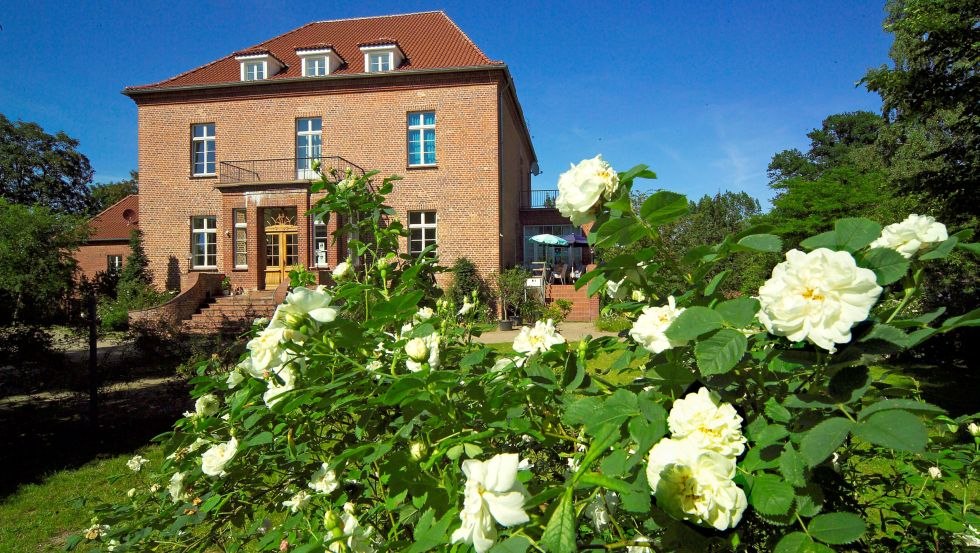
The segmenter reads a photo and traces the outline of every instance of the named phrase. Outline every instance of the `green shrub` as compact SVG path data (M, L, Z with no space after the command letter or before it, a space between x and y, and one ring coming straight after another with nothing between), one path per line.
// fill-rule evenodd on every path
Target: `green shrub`
M107 298L100 298L97 305L97 317L101 328L105 330L126 330L128 323L128 310L125 304L118 300Z
M612 312L601 315L595 324L596 328L601 331L618 333L628 329L632 326L633 321L624 315L619 313Z
M573 304L571 301L563 299L557 299L550 303L541 310L540 319L545 320L551 319L556 324L563 322L571 311Z
M487 285L480 276L476 267L471 260L465 257L459 257L450 270L452 280L446 290L446 296L457 306L462 306L465 300L472 301L474 292L476 292L476 298L482 306L493 305L492 296ZM487 314L484 310L480 315L480 320L487 320Z

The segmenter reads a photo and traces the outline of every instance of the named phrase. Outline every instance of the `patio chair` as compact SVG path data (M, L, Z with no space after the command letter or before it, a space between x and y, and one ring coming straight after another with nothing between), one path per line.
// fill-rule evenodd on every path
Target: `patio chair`
M551 281L553 284L556 280L561 282L562 285L566 284L566 280L565 276L567 268L566 263L557 263L554 268L552 274Z

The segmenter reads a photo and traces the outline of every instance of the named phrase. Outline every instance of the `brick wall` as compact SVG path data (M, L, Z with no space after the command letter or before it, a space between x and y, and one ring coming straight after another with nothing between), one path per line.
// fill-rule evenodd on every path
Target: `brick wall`
M110 255L117 255L121 256L124 262L131 252L130 251L128 240L109 243L85 244L81 245L75 253L75 258L78 264L79 274L91 280L100 271L104 272L108 269L107 258Z
M338 81L324 81L320 89L272 86L261 86L262 96L243 97L240 89L138 97L140 196L140 224L156 286L173 288L190 269L191 216L210 215L217 217L218 271L229 275L235 285L248 289L262 287L261 207L295 205L300 216L300 263L311 265L310 226L304 214L311 202L306 191L279 185L218 191L219 178L191 178L191 125L215 123L217 161L295 157L295 118L322 117L322 155L340 156L364 168L381 170L379 177L394 174L402 175L388 201L406 224L409 210L435 210L438 218L437 239L442 264L450 265L459 255L471 258L483 275L500 268L498 129L499 74L491 71L456 76L436 75L396 79L350 79L346 87ZM436 111L437 168L407 168L406 121L408 111ZM249 268L245 272L233 269L231 208L248 208ZM400 250L408 250L404 239ZM515 256L508 248L507 258Z
M599 316L599 296L589 297L587 293L587 287L576 290L574 285L549 284L546 288L546 302L549 303L559 299L563 299L572 302L573 306L566 320L580 322L591 322L597 320Z

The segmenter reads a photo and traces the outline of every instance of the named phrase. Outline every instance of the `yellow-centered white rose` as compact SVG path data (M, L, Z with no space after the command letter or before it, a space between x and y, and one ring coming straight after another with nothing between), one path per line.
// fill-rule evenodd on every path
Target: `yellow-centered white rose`
M880 237L870 244L870 248L889 248L897 251L906 258L911 258L913 254L930 244L942 242L948 239L948 234L945 225L936 221L933 217L911 214L902 222L889 225L884 228Z
M850 342L852 325L866 319L882 290L877 284L875 272L858 267L853 257L847 252L820 248L808 253L793 249L786 253L786 260L773 269L772 276L759 290L760 311L757 317L770 333L787 337L793 341L808 340L827 351L834 352L837 344Z
M324 462L321 466L312 476L308 484L308 487L319 493L328 494L335 490L339 487L339 482L334 471L328 468L328 463Z
M213 446L202 454L202 472L210 476L224 476L227 474L225 470L226 465L230 462L237 452L238 442L236 438L232 437L228 442L217 444Z
M533 327L523 327L518 335L515 339L513 345L514 350L527 356L537 353L542 353L556 345L561 344L566 342L565 338L557 332L552 319L545 321L537 321Z
M601 154L594 158L584 160L576 165L572 165L568 171L560 175L558 182L559 193L555 201L555 206L563 216L568 217L574 225L579 226L595 220L596 207L603 198L610 199L619 186L618 174L608 163L601 159Z
M656 307L644 307L641 314L634 323L629 333L636 342L652 353L660 353L682 344L667 338L665 333L672 323L685 309L676 307L674 296L669 296L667 305Z
M431 369L437 369L440 364L440 356L439 343L440 337L438 333L433 333L423 337L418 337L410 339L405 346L405 351L408 357L406 364L407 368L413 372L417 372L421 370L424 363L428 363Z
M735 474L735 460L710 450L701 449L694 441L687 439L665 438L651 448L646 474L649 484L655 495L659 506L674 517L700 525L712 527L718 530L725 530L738 524L747 506L746 494L732 480Z
M745 448L746 438L742 435L741 428L742 419L731 404L719 401L718 397L703 386L698 392L689 394L674 402L667 420L668 426L674 439L688 439L701 449L713 451L727 457L734 458L742 454Z
M498 454L485 462L471 459L463 462L462 469L467 478L465 486L464 506L460 513L461 527L452 533L451 543L471 543L478 553L483 553L491 548L497 536L497 532L494 521L507 527L525 523L530 520L523 508L527 493L517 477L519 459L517 454Z

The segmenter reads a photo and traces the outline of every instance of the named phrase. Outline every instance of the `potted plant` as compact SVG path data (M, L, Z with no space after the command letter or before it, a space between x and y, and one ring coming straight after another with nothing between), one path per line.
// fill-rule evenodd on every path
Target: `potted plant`
M496 274L492 280L496 294L500 302L500 310L501 318L498 325L501 330L509 330L513 329L515 319L520 325L521 305L524 300L526 281L530 273L523 268L515 267Z
M229 277L225 276L221 282L222 295L226 296L230 295L231 291L231 281Z

